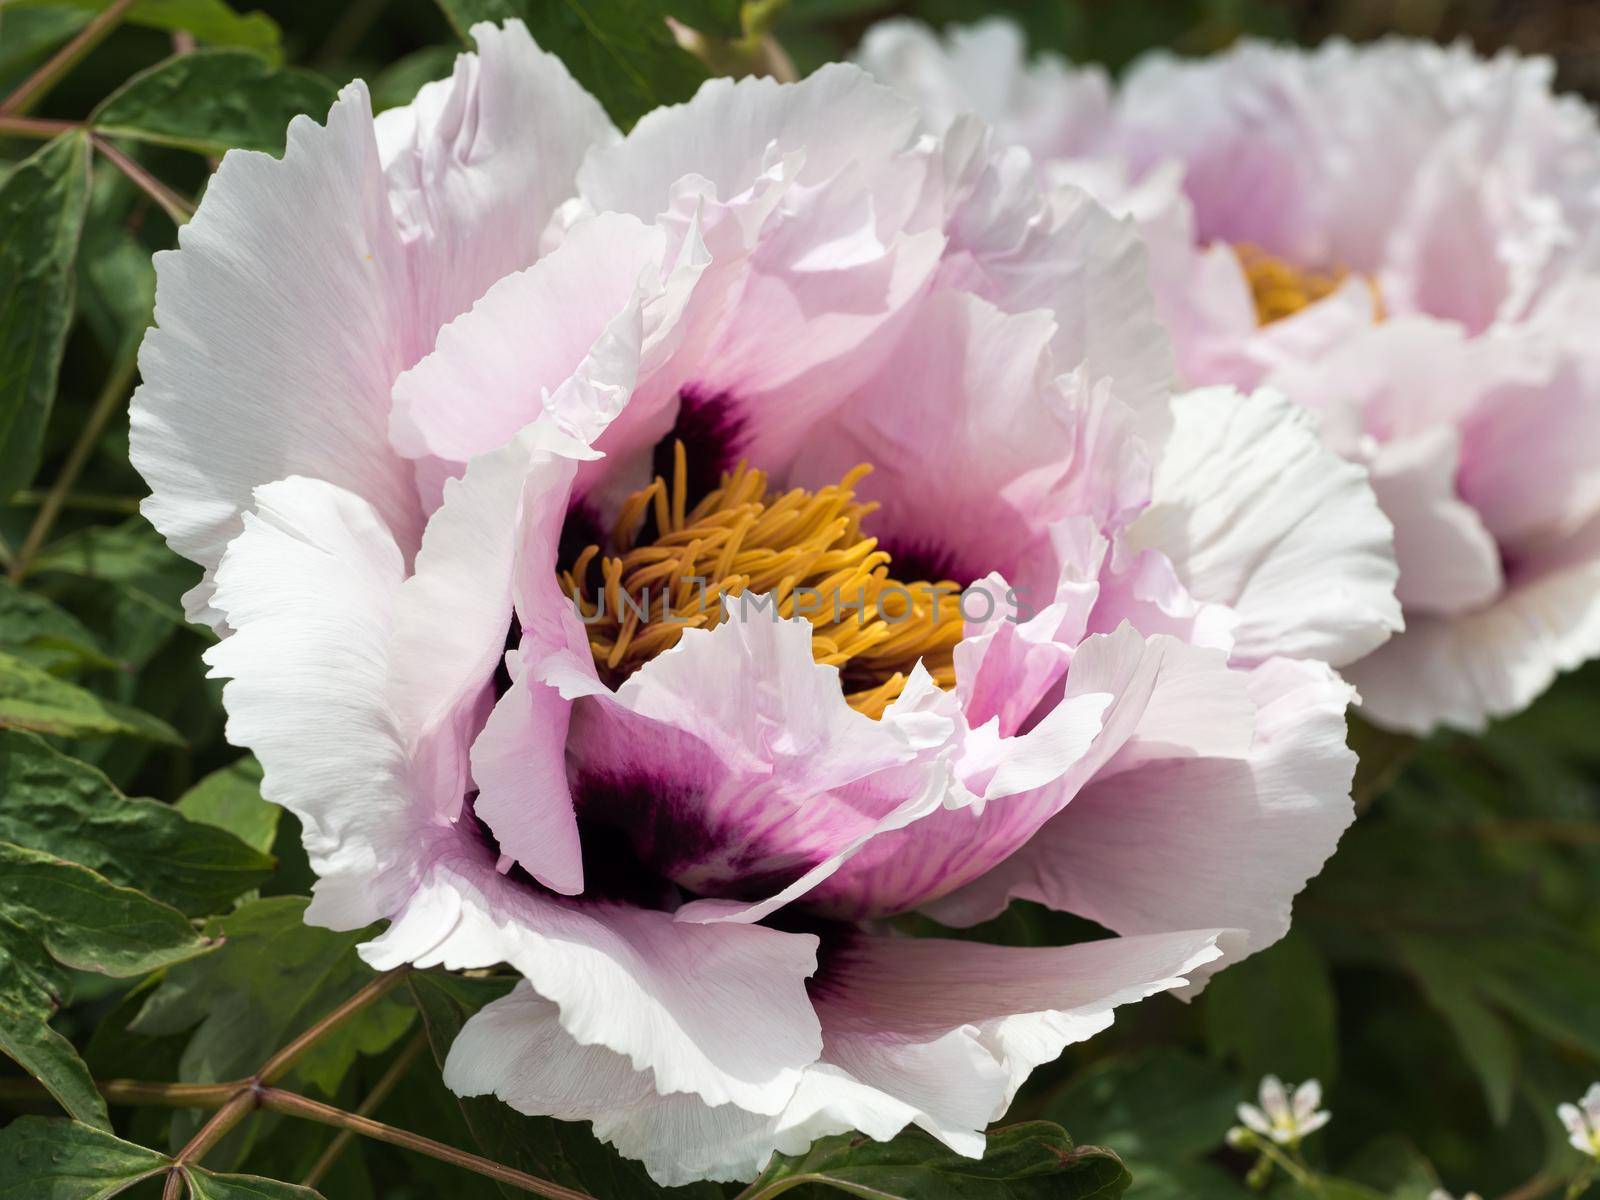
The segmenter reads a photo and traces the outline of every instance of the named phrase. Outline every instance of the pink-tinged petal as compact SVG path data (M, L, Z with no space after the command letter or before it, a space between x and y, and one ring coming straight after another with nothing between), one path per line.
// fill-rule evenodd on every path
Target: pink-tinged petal
M983 1153L983 1128L1003 1111L1030 1070L1109 1024L1114 1007L1183 984L1189 972L1216 955L1214 931L1118 940L1048 950L1019 950L964 943L855 937L831 960L815 1001L826 1032L821 1060L807 1067L783 1110L769 1116L730 1104L712 1109L694 1095L662 1095L623 1058L602 1048L577 1044L559 1025L555 1007L524 986L484 1009L466 1024L445 1066L446 1083L463 1095L495 1093L520 1111L594 1122L595 1134L630 1156L641 1158L656 1181L668 1186L703 1178L742 1180L756 1175L774 1153L801 1153L815 1138L854 1129L881 1141L916 1123L960 1153L975 1157Z
M368 500L407 556L415 550L423 526L408 464L393 453L387 438L388 389L394 378L431 345L433 329L421 330L410 307L411 269L390 208L364 84L345 87L323 127L302 116L290 124L284 157L232 150L210 182L205 203L180 233L179 250L158 254L156 321L140 348L141 385L131 409L131 460L153 489L142 510L178 552L210 570L236 534L256 486L296 474L325 480ZM207 583L188 600L192 616L217 623Z
M1055 518L1083 513L1078 498L1104 505L1143 499L1142 458L1116 453L1128 443L1100 435L1112 400L1104 393L1084 395L1071 380L1057 388L1049 345L1054 328L1047 313L1007 314L974 295L939 290L921 304L915 325L880 371L832 420L816 427L800 451L791 475L803 485L835 480L859 461L872 462L875 471L856 487L862 497L879 505L868 526L892 554L919 551L939 574L962 582L998 571L1012 578ZM1117 470L1132 471L1119 492ZM1095 488L1112 472L1112 488Z
M1485 609L1452 618L1421 616L1409 622L1407 631L1347 671L1362 696L1362 714L1384 727L1421 734L1443 725L1474 732L1483 729L1491 717L1509 716L1522 709L1549 686L1556 676L1600 654L1600 524L1598 520L1587 533L1574 538L1553 564L1528 563L1521 578L1514 572L1507 591Z
M1483 160L1472 144L1475 129L1463 124L1431 149L1418 173L1404 209L1391 229L1380 284L1386 307L1398 312L1419 312L1459 323L1470 335L1485 331L1502 311L1513 312L1524 307L1551 254L1565 235L1559 210L1526 193L1511 173Z
M1331 453L1321 442L1310 417L1274 392L1244 396L1227 389L1206 389L1176 398L1174 435L1156 470L1153 504L1128 531L1131 547L1159 549L1169 558L1186 588L1200 600L1230 605L1242 618L1234 631L1236 658L1248 662L1283 655L1346 663L1373 649L1403 625L1394 589L1398 574L1393 555L1391 524L1379 509L1363 470Z
M1590 314L1600 310L1600 280L1567 289L1560 303L1541 313L1519 330L1502 330L1483 340L1482 359L1493 366L1475 391L1476 405L1462 423L1462 452L1457 484L1462 498L1476 509L1489 529L1514 560L1526 550L1569 536L1600 511L1600 458L1593 449L1600 444L1600 353L1595 344Z
M459 55L451 78L425 85L412 104L389 110L376 118L376 135L398 226L415 269L413 301L434 330L466 310L498 279L537 260L541 235L558 205L574 194L577 168L590 147L613 145L620 137L598 102L578 85L558 57L538 49L521 20L509 20L502 26L480 21L469 30L478 53Z
M1084 154L1106 139L1110 126L1110 81L1100 67L1073 68L1051 54L1037 55L1030 64L1025 32L1009 18L990 17L968 26L949 26L942 38L922 23L899 17L881 21L867 31L855 59L876 77L913 101L935 131L942 132L963 114L972 113L994 127L1006 143L1024 147L1037 159Z
M645 305L662 295L666 235L629 217L606 214L576 225L558 248L526 270L500 279L469 311L441 330L435 350L394 383L393 435L397 449L415 458L429 454L458 463L506 443L524 425L545 414L576 438L592 443L627 405L639 371L645 335Z
M1008 898L1024 898L1085 916L1121 933L1153 933L1201 922L1245 931L1243 937L1225 946L1228 962L1275 942L1289 927L1291 899L1323 864L1354 815L1348 794L1356 758L1344 745L1344 712L1352 691L1321 664L1275 659L1251 671L1246 680L1250 702L1256 707L1252 741L1220 754L1130 755L1125 769L1088 785L1023 848L988 876L930 909L940 919L959 924L976 923L1000 910ZM1179 721L1183 704L1168 707L1167 723ZM1219 729L1215 749L1224 749L1227 731Z
M564 512L565 489L571 482L576 459L591 453L547 422L531 426L511 442L469 464L463 477L446 482L442 503L429 522L411 574L396 597L390 645L389 700L420 769L433 774L425 789L440 800L442 816L453 818L471 785L465 753L487 713L490 681L501 658L512 613L514 565L528 525L539 520L545 507Z
M940 284L975 294L1013 315L1044 309L1056 323L1050 343L1057 373L1075 372L1084 391L1108 380L1117 401L1132 412L1137 430L1153 446L1159 446L1171 421L1166 404L1177 378L1171 348L1150 287L1147 255L1135 223L1115 217L1088 194L1069 187L1043 193L1026 154L993 150L989 132L970 118L958 123L946 140L947 189L945 227L949 242L940 274Z
M229 741L253 750L265 769L261 795L296 814L312 867L319 877L308 919L339 929L355 929L396 911L411 887L419 842L431 813L415 803L404 734L385 699L392 617L405 566L392 536L368 502L325 481L292 478L257 489L255 505L218 569L215 603L235 632L205 654L213 674L230 679L224 688Z
M1371 483L1378 502L1394 526L1395 552L1400 573L1396 593L1411 620L1419 614L1453 615L1482 607L1498 594L1503 584L1499 548L1474 509L1455 494L1460 434L1445 425L1414 437L1382 445L1371 455Z
M560 1025L580 1046L602 1046L624 1057L636 1071L651 1073L658 1093L690 1092L711 1105L734 1104L753 1112L777 1114L793 1095L804 1067L817 1059L821 1044L818 1024L804 987L816 964L816 937L742 924L708 925L674 922L668 912L555 897L495 872L491 852L453 829L431 846L430 872L386 931L361 949L364 959L380 970L406 963L460 970L508 963L560 1011Z
M329 480L372 503L407 557L414 552L423 527L413 468L395 455L388 442L389 390L396 377L431 350L437 330L473 302L493 281L537 258L539 231L557 201L573 192L576 164L590 145L616 136L595 102L515 23L475 28L481 53L459 57L454 78L428 87L415 106L392 110L375 126L364 84L344 88L324 128L303 117L291 123L284 157L233 150L210 182L198 215L180 231L179 251L157 255L158 293L154 325L140 350L142 384L132 407L131 454L153 492L143 511L177 551L210 570L233 534L256 486L295 474ZM207 580L187 601L192 616L217 624Z
M880 1140L889 1140L917 1117L913 1106L855 1080L838 1067L821 1062L807 1068L782 1112L772 1116L729 1105L711 1107L692 1094L659 1095L648 1074L636 1073L626 1058L600 1046L579 1045L560 1025L557 1008L523 984L510 994L488 1005L465 1024L443 1069L446 1084L463 1096L494 1094L524 1113L593 1122L595 1135L627 1155L641 1160L657 1183L671 1187L708 1178L723 1181L745 1180L757 1175L774 1153L800 1154L816 1139L854 1129Z
M939 899L965 885L1003 873L1019 848L1076 796L1085 783L1123 755L1131 760L1145 752L1139 734L1148 712L1156 745L1173 739L1193 752L1219 744L1231 748L1239 745L1239 733L1226 727L1239 706L1224 688L1212 691L1207 717L1188 721L1180 733L1175 714L1164 715L1164 702L1156 699L1164 679L1170 683L1192 669L1222 673L1222 654L1191 649L1170 638L1145 639L1126 626L1113 635L1091 637L1076 649L1060 700L1021 736L1002 737L995 720L964 733L953 761L959 782L972 799L930 813L901 830L877 836L809 895L807 904L831 915L851 918L886 915L921 905L942 913ZM993 911L1005 905L1001 895Z
M1090 632L1111 633L1126 622L1147 636L1164 634L1194 645L1231 652L1235 644L1234 632L1240 622L1239 614L1224 604L1203 602L1195 598L1179 578L1172 562L1159 550L1130 551L1127 540L1119 539L1100 571L1099 593L1089 624Z
M1194 974L1219 956L1217 930L1104 940L1057 948L1016 948L947 940L852 936L830 954L812 990L824 1035L823 1062L838 1064L862 1082L917 1107L916 1123L961 1153L975 1156L982 1153L981 1129L1004 1114L1014 1094L1034 1068L1110 1024L1115 1007L1185 985Z
M874 721L847 706L835 668L814 661L808 621L778 619L769 607L761 611L735 600L726 619L711 630L686 630L678 645L651 660L612 693L602 691L578 700L568 741L568 757L581 817L626 836L641 859L661 874L704 895L752 900L780 891L875 829L881 820L923 790L921 773L898 772L918 753L913 738L897 721ZM884 774L894 787L878 788Z
M918 120L914 109L855 67L830 64L795 85L781 85L769 78L712 79L687 103L655 110L642 118L619 144L593 149L579 172L579 193L595 211L628 212L649 222L665 211L672 186L688 175L704 178L724 200L747 189L773 160L799 150L804 157L796 180L803 185L817 185L859 165L886 162L912 144Z

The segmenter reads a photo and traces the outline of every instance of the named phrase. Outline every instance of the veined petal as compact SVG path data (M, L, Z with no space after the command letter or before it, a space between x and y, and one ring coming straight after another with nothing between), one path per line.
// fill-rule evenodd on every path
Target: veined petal
M1235 632L1235 656L1244 661L1259 661L1273 655L1324 659L1338 666L1372 650L1403 624L1394 592L1398 571L1393 560L1392 527L1377 505L1363 471L1323 448L1309 417L1279 395L1260 391L1246 398L1223 388L1181 395L1174 403L1175 427L1169 450L1157 465L1153 504L1128 531L1131 547L1160 549L1172 562L1184 584L1199 599L1231 605L1242 618Z

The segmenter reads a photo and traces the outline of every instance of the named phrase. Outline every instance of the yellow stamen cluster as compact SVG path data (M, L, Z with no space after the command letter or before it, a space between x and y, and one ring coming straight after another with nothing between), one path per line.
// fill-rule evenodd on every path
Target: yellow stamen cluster
M764 596L771 609L744 601L759 618L805 616L813 625L813 653L818 662L840 667L848 703L875 719L901 694L909 671L920 658L941 687L955 686L952 652L964 631L956 583L900 583L889 576L890 555L862 532L862 522L877 506L856 500L853 488L871 469L863 463L836 484L812 491L768 492L766 475L743 464L721 476L720 486L688 509L686 455L680 442L671 483L660 477L622 504L609 538L609 554L590 544L560 578L584 619L594 659L603 676L615 683L678 641L685 629L714 627L737 596ZM635 544L648 521L653 527L649 542ZM598 583L587 584L598 559Z
M1252 245L1238 244L1233 247L1251 288L1259 322L1263 326L1293 315L1336 291L1350 273L1341 267L1325 273L1301 269Z

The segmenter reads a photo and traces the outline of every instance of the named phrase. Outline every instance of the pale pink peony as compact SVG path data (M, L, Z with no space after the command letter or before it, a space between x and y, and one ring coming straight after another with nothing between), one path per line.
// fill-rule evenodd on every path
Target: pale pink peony
M134 408L134 459L154 490L145 510L174 546L208 570L192 608L223 636L208 658L225 685L229 737L262 760L265 796L297 813L319 878L310 919L342 929L390 921L362 953L373 966L514 967L524 982L468 1022L444 1070L461 1094L494 1093L522 1111L584 1121L663 1182L750 1177L770 1155L852 1127L884 1139L912 1122L969 1155L1033 1067L1109 1024L1114 1006L1182 987L1283 935L1292 897L1325 860L1351 816L1344 685L1327 665L1371 650L1398 620L1389 530L1360 471L1324 449L1305 418L1276 395L1199 394L1178 409L1137 236L1083 194L1048 202L1021 152L995 150L976 121L932 137L911 107L853 67L827 67L799 85L719 80L619 137L592 99L514 23L473 29L479 50L408 106L373 119L363 84L346 87L324 126L296 120L284 159L230 152L175 252L158 257L159 299ZM900 626L731 605L724 621L685 587L671 611L706 627L584 625L610 581L634 590L652 569L776 604L801 602L792 584L920 585L917 620ZM1032 897L1099 922L1106 938L1032 950L898 935L887 919L916 909L972 924L1015 896ZM974 585L934 604L927 583Z
M1586 105L1550 93L1550 62L1393 40L1359 48L1337 41L1310 52L1250 43L1200 62L1153 54L1135 66L1114 96L1097 69L1072 70L1052 58L1028 65L1020 32L999 20L938 38L923 27L895 20L868 33L861 61L944 121L970 108L1032 151L1051 182L1077 182L1138 223L1150 247L1151 279L1185 379L1192 384L1274 385L1317 412L1330 445L1371 469L1382 505L1394 523L1407 630L1350 671L1370 718L1419 734L1441 724L1471 729L1525 707L1559 672L1600 654L1600 341L1600 133Z

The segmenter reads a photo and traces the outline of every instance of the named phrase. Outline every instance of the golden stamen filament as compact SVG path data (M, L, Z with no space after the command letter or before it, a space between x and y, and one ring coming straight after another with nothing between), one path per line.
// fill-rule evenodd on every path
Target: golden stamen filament
M1293 315L1334 293L1350 275L1350 271L1340 266L1324 272L1302 269L1255 246L1241 243L1233 247L1251 289L1259 324L1264 326ZM1369 279L1369 284L1381 310L1381 301L1374 282Z
M854 487L872 468L861 463L837 483L814 491L770 492L766 475L743 464L721 476L720 485L689 510L687 462L683 444L677 443L672 481L660 477L623 503L608 537L609 547L588 545L559 577L583 617L596 666L613 685L677 642L685 629L714 627L725 617L725 604L741 596L764 596L778 617L802 616L813 625L813 653L818 662L839 667L849 704L875 719L900 695L911 670L920 658L939 687L954 687L953 650L964 634L959 585L949 581L903 583L890 576L890 556L862 531L862 522L877 506L855 499ZM636 544L648 522L654 526L646 544Z

